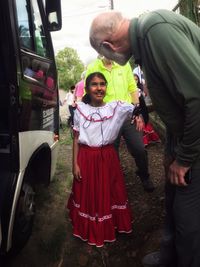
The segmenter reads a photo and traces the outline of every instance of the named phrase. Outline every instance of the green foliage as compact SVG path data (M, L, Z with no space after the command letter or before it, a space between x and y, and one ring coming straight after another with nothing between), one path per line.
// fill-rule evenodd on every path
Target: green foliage
M200 3L199 5L199 0L180 0L173 10L173 11L177 11L175 10L179 9L181 15L185 16L191 20L199 26L200 26L200 20L199 9Z
M82 61L80 59L78 55L76 50L72 48L67 47L57 53L56 58L56 62L58 71L59 81L59 87L63 89L68 91L71 86L76 84L81 78L81 74L84 70L84 65Z

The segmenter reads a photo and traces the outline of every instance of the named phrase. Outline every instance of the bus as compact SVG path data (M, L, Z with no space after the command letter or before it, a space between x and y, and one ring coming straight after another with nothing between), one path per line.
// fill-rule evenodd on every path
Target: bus
M8 0L6 1L0 1L0 33L1 37L0 48L0 167L0 255L5 255L24 246L31 234L33 224L35 209L35 186L38 184L49 184L55 172L59 138L59 116L58 79L51 37L51 31L55 31L60 30L62 25L61 16L61 5L60 0Z

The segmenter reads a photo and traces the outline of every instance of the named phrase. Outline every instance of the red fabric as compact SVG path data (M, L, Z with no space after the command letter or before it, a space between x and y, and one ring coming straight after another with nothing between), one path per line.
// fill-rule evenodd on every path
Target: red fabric
M160 139L158 135L154 130L151 124L149 122L145 127L143 131L143 142L145 146L146 146L152 143L159 142L160 142Z
M99 247L103 246L104 242L110 242L115 241L115 231L129 233L132 231L131 219L131 213L127 198L124 180L117 153L112 145L105 146L100 148L91 148L87 146L81 145L79 150L78 161L81 171L82 182L79 182L74 179L72 190L67 206L70 211L70 217L72 221L74 235L88 242L88 244L95 245Z

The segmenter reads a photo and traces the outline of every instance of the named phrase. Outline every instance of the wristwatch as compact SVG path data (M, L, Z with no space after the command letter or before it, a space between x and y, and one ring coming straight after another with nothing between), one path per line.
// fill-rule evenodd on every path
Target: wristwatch
M134 105L134 109L132 115L133 116L138 116L142 115L141 112L141 108L139 103L135 104L131 103Z

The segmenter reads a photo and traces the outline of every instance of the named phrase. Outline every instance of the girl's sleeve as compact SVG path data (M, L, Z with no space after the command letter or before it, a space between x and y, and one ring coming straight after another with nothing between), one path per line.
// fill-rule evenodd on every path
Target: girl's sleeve
M74 113L74 123L73 130L79 132L80 130L80 114L78 110L76 109Z
M132 117L132 114L135 107L133 104L131 104L123 102L119 102L120 109L122 113L126 113L127 117Z

